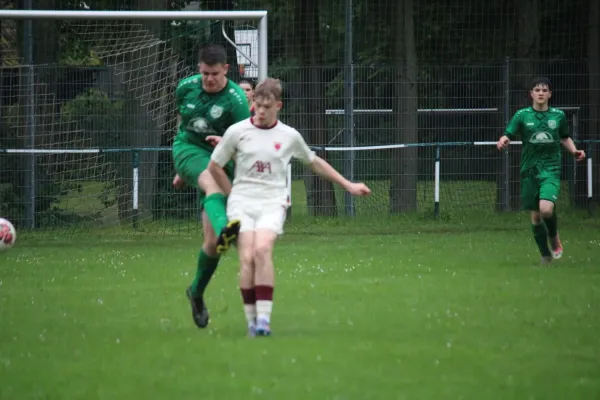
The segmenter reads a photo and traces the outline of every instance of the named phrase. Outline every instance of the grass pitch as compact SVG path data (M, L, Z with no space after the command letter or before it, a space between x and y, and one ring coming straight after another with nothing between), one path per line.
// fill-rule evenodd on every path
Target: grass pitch
M84 235L24 238L12 250L0 254L0 398L7 399L354 399L594 399L600 397L600 231L597 220L559 219L565 250L564 258L548 268L541 268L525 215L506 216L502 229L488 229L482 224L403 219L380 221L322 221L294 219L275 251L277 275L271 338L245 338L245 324L237 282L237 254L234 250L224 258L207 292L207 302L213 318L209 328L200 331L193 325L184 292L193 275L200 239L195 233L178 237Z

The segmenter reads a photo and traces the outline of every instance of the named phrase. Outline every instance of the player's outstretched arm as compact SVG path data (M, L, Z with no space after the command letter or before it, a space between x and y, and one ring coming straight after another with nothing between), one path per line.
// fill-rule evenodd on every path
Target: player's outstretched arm
M331 165L321 158L317 156L308 146L300 133L296 131L296 135L294 140L292 153L294 158L298 159L306 165L310 166L313 171L318 175L342 187L353 195L358 196L365 196L371 193L370 189L362 183L352 183L346 179L334 169Z
M310 164L313 171L320 176L340 186L353 195L358 196L365 196L370 194L371 190L363 183L354 183L347 180L328 163L316 155Z
M585 159L586 155L584 151L582 150L578 150L572 139L569 137L561 139L561 143L566 150L571 154L572 154L577 161L581 161Z
M511 140L516 138L520 135L521 129L521 117L522 113L521 111L517 111L507 126L504 135L500 137L496 145L498 150L502 151L506 149L510 143Z
M504 150L510 143L510 140L508 136L504 135L498 140L497 145L497 149L500 151Z

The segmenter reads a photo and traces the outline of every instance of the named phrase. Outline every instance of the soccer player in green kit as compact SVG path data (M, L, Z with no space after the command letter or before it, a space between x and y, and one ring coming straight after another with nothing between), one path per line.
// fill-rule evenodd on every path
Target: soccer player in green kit
M207 169L215 143L213 137L222 136L229 126L250 117L249 106L244 91L236 84L225 77L228 70L225 48L215 45L211 45L201 50L199 64L199 74L191 76L180 81L176 89L176 101L179 114L177 135L172 146L172 151L176 175L172 184L178 189L187 184L199 189L199 201L203 209L202 215L204 240L199 255L195 279L186 291L191 304L193 320L199 328L205 328L209 322L209 315L204 299L204 292L219 263L220 255L227 251L239 233L240 222L236 220L228 221L226 214L226 197ZM229 178L233 181L234 165L230 161L225 169Z
M560 188L561 162L561 145L579 161L585 159L585 152L577 149L573 141L570 137L568 123L563 111L549 106L549 100L552 94L550 81L546 78L537 78L532 83L530 93L533 102L532 106L518 110L506 128L505 133L497 142L497 150L504 150L512 140L520 136L522 143L522 150L520 176L521 180L521 197L523 208L531 212L532 231L537 245L542 257L541 264L548 264L562 256L563 248L558 233L555 203L558 199Z

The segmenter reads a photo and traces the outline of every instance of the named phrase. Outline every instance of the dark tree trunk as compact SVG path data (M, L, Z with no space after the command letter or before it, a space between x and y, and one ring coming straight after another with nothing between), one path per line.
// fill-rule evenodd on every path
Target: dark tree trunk
M413 0L397 0L395 4L393 13L396 27L395 31L394 62L396 66L395 79L395 106L397 133L397 143L416 143L418 139L418 123L417 58L415 41ZM390 193L390 214L414 211L417 209L418 155L418 148L405 148L392 151Z
M540 29L539 0L521 0L517 2L516 19L517 42L516 59L510 64L510 118L517 109L531 105L532 100L529 96L529 85L536 72L536 62L540 52ZM521 206L520 195L520 166L521 146L509 146L509 210L519 210Z
M303 69L301 88L305 118L305 123L303 124L305 140L311 145L327 145L327 136L325 120L325 97L323 73L324 69L322 63L319 33L318 13L318 0L296 0L295 7L295 46L300 65ZM309 214L315 216L336 216L337 212L334 189L331 183L310 172L305 177L305 182L308 210ZM326 159L326 152L316 152L321 158Z

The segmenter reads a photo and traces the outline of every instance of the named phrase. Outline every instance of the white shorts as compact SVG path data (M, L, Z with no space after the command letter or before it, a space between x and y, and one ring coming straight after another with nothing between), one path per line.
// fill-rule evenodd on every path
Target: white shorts
M283 232L283 228L286 218L288 206L281 202L260 202L255 199L250 200L239 198L232 199L230 196L227 206L227 216L229 220L235 219L240 220L240 232L249 232L259 230L269 230L280 236Z

